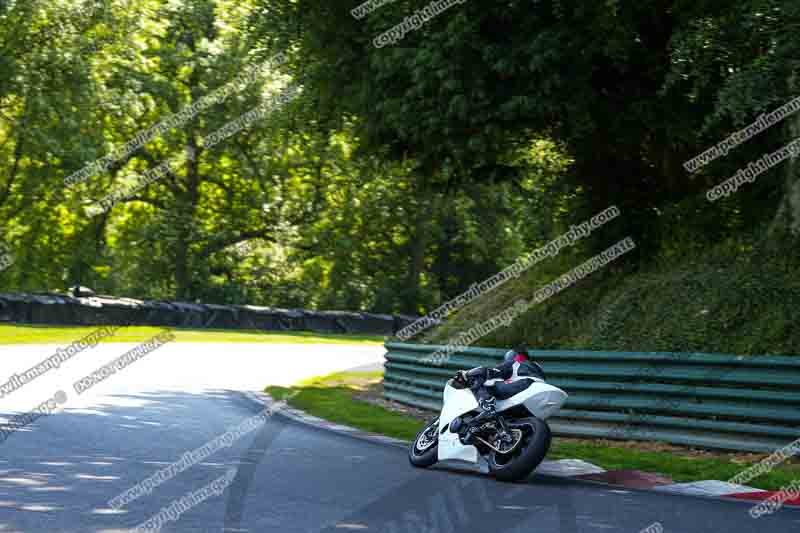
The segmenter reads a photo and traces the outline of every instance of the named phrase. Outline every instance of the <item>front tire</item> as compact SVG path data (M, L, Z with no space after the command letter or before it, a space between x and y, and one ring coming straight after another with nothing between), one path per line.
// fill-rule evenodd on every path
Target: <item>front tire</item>
M510 454L501 454L492 450L486 458L489 464L490 471L497 480L510 482L520 480L529 476L543 460L549 449L552 437L550 429L546 422L534 417L514 421L509 427L521 429L523 433L522 443Z
M430 467L438 461L438 427L439 419L437 418L427 424L417 435L409 448L408 456L411 464L416 467Z

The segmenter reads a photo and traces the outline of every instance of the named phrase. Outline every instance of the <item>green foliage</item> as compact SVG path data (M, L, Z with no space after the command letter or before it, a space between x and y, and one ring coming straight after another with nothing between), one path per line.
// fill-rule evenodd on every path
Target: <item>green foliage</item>
M649 296L621 296L614 287L640 283L683 294L684 283L714 284L693 259L715 245L731 251L741 245L753 260L736 259L730 279L754 281L762 253L797 249L765 232L788 197L781 186L787 168L773 169L726 201L708 204L703 192L759 155L787 141L791 119L763 133L690 176L681 163L796 95L798 4L792 0L682 1L605 2L516 0L488 5L470 2L454 6L392 46L376 48L372 40L429 0L392 1L360 21L349 14L354 4L340 0L89 0L50 2L0 1L0 222L16 263L0 274L0 291L53 291L78 283L105 293L154 298L412 313L427 312L569 228L612 204L622 208L620 221L510 287L523 292L560 274L621 237L632 235L639 246L608 274L597 275L563 298L565 308L544 306L524 334L542 342L628 345L647 331L639 328L631 339L587 327L587 301L624 300L620 307L650 313L661 329L671 321ZM119 149L139 133L202 101L243 71L283 51L287 61L116 160L110 168L68 188L63 180L88 164ZM746 315L766 313L774 318L758 332L739 326L730 345L741 351L794 347L792 336L784 333L792 310L747 295ZM296 98L210 148L203 148L211 135L263 103L289 81L300 87ZM142 174L175 157L195 156L99 216L86 209L113 191L136 185ZM696 345L744 318L720 312L727 322L654 334L653 345ZM507 305L514 292L501 292L476 312L465 310L454 325ZM763 272L788 272L785 278L764 279L764 287L791 281L792 261ZM732 293L738 285L721 279L719 286ZM720 307L736 301L711 298ZM672 298L689 310L693 302Z

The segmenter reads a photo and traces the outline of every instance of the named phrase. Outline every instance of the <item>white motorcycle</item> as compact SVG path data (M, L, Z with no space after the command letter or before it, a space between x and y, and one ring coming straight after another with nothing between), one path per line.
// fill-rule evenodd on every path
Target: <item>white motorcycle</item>
M525 389L507 398L496 397L496 416L477 424L470 424L481 412L478 402L466 382L457 377L446 381L443 397L443 405L440 415L419 432L409 450L409 460L415 467L428 467L443 460L459 460L479 465L482 472L491 474L500 481L514 481L528 477L541 462L550 448L551 432L546 420L561 408L568 396L564 391L537 378Z

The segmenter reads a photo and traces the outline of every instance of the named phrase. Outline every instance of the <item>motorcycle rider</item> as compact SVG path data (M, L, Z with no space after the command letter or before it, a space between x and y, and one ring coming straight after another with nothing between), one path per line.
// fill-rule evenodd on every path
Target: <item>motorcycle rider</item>
M540 365L530 359L527 346L523 345L517 346L505 354L504 362L496 367L477 367L467 371L458 371L457 378L469 386L476 398L482 411L473 421L472 426L476 422L481 422L496 415L496 398L506 399L526 389L536 380L545 380L544 372Z

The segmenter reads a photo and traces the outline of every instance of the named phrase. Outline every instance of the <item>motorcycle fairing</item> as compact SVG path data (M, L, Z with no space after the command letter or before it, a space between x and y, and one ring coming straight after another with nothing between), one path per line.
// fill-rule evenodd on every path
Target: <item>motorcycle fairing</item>
M471 390L453 388L449 380L444 388L443 401L443 406L439 419L438 457L440 461L449 459L477 463L480 457L477 450L473 445L465 446L460 441L458 435L449 431L449 425L455 418L478 408L478 403ZM545 420L561 408L568 396L565 392L558 388L536 379L529 387L510 398L496 402L496 412L502 412L523 403L528 411L541 420Z
M533 415L542 420L545 420L557 412L564 404L568 396L563 390L539 380L535 380L529 387L517 394L507 399L496 402L496 410L499 412L505 411L517 405L524 404L527 410Z
M456 418L479 407L478 403L470 389L456 389L452 387L449 380L445 386L443 397L443 407L440 415L439 422L438 457L439 461L450 459L465 461L476 464L478 460L478 450L473 446L465 446L460 442L458 434L449 431L450 422ZM444 432L441 431L446 428Z

